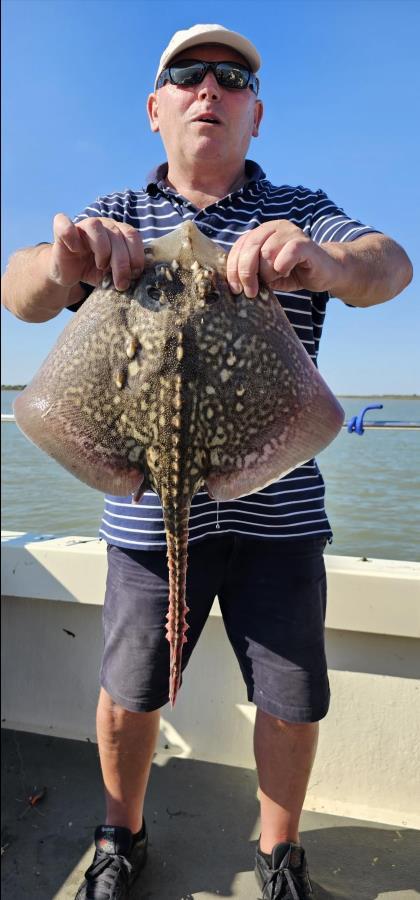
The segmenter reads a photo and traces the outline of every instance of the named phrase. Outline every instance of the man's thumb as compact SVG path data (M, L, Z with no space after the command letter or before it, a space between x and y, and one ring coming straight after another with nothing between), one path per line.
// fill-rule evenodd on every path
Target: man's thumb
M68 216L63 213L59 213L54 217L53 224L53 228L54 240L66 246L68 250L75 253L80 251L83 247L79 232L77 228L72 222Z

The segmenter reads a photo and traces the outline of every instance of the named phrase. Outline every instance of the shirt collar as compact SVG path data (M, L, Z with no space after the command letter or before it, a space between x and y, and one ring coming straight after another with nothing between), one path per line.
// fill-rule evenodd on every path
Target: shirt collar
M155 168L148 174L146 192L152 195L156 195L157 191L171 194L177 196L176 192L166 186L165 181L168 170L168 163L164 162ZM258 182L266 177L264 172L258 164L251 160L245 159L245 172L247 179L247 184Z

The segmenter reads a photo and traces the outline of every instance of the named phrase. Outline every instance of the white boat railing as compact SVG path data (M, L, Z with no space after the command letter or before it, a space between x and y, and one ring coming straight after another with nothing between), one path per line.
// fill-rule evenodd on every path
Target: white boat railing
M363 429L381 429L385 430L390 429L408 430L413 429L420 429L420 422L402 421L391 421L383 421L363 422ZM7 414L1 413L1 423L11 422L15 422L15 418L13 414ZM342 428L348 431L349 429L349 423L343 423Z

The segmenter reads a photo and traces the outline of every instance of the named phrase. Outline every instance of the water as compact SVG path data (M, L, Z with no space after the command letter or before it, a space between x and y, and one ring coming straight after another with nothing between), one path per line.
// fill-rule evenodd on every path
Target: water
M402 431L367 430L363 436L350 435L343 429L337 439L317 458L327 487L327 508L334 533L334 541L327 552L333 554L420 561L420 430ZM2 423L2 466L3 470L2 529L62 535L97 536L102 509L102 495L82 484L25 439L14 423ZM385 408L368 413L366 420L403 420L420 422L420 399L383 400L372 397L371 402L382 402ZM346 421L370 401L357 397L340 399L346 414ZM10 413L16 392L2 391L2 412Z

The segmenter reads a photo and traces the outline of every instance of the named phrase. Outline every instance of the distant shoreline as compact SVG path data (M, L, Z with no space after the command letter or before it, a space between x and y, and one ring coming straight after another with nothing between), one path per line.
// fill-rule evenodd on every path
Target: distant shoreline
M373 393L365 395L355 394L337 394L336 396L340 398L347 399L382 399L386 400L397 399L420 400L420 394L377 394Z
M364 395L360 394L337 394L337 398L350 399L382 399L386 400L397 399L420 400L420 394L377 394L373 393ZM28 385L1 385L1 391L22 391Z

